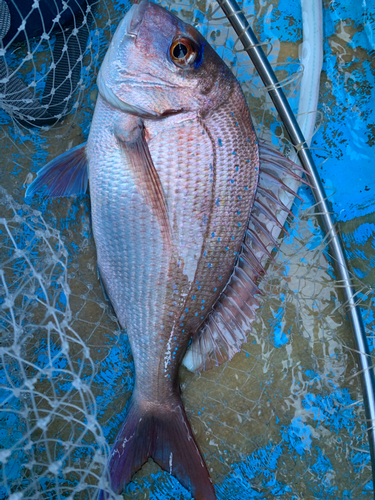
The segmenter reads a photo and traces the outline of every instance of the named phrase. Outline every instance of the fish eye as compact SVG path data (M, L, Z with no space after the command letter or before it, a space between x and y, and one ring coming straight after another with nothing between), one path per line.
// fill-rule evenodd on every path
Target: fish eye
M194 63L197 57L199 50L195 43L191 40L187 38L183 37L177 37L172 43L170 50L170 56L174 64L182 68L186 68Z

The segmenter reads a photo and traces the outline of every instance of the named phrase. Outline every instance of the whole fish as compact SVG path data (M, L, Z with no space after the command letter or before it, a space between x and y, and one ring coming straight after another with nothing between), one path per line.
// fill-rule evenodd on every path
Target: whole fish
M76 195L86 191L89 179L93 230L97 250L98 268L102 283L122 328L127 329L135 366L135 386L126 418L113 445L109 466L113 491L119 493L150 457L163 469L171 473L199 500L216 499L215 492L202 455L196 443L181 400L177 372L192 338L192 352L198 352L199 368L221 363L240 349L257 306L255 281L264 271L261 257L268 255L275 243L273 229L281 225L274 214L279 210L289 211L279 199L278 191L295 192L281 181L288 167L287 162L265 145L260 150L241 88L230 70L198 31L158 5L143 0L131 8L117 29L101 67L98 79L99 94L87 144L75 148L46 165L26 192L29 197L39 190L50 196ZM260 174L260 158L263 154L264 167ZM262 187L262 176L268 183Z

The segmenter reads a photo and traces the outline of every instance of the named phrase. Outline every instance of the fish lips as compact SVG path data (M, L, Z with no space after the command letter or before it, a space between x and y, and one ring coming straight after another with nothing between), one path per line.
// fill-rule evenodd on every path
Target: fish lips
M149 0L143 0L139 3L133 4L131 8L127 13L117 30L113 38L98 75L97 82L99 93L104 100L113 107L118 110L141 117L145 119L158 118L159 114L150 110L146 110L134 105L129 104L118 97L107 82L105 75L110 73L108 66L112 58L112 54L116 48L126 36L136 38L140 27L149 4Z
M143 119L160 119L164 118L191 110L182 107L177 109L168 109L168 108L158 111L142 108L133 104L132 105L118 97L108 84L104 80L102 72L100 70L97 81L100 96L110 105L117 110L119 110L129 114L137 116Z
M146 110L136 106L130 104L116 96L112 89L106 84L104 80L102 71L100 71L98 76L97 83L100 96L110 105L116 109L124 112L130 114L138 116L144 119L154 119L159 117L160 115L150 110Z

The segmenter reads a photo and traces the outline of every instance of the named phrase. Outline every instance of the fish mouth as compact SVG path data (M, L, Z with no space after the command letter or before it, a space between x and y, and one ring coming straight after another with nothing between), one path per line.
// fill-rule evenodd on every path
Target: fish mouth
M118 82L113 82L107 81L106 77L110 72L110 67L112 55L116 51L116 47L121 44L126 37L136 38L143 21L146 12L151 3L147 0L143 0L139 3L134 3L122 21L115 34L99 72L97 80L98 90L100 95L105 102L117 110L146 119L159 119L183 112L183 109L174 110L170 109L155 111L151 109L145 109L129 103L116 95L116 89ZM150 82L150 86L163 84L165 87L168 86L165 82L156 81ZM137 82L128 82L134 86ZM175 88L175 85L169 85L170 88Z
M152 111L148 111L134 105L130 104L116 96L110 85L105 80L104 74L109 63L111 51L113 51L117 45L121 43L121 39L127 36L134 38L136 38L140 27L144 18L145 13L150 4L149 0L143 0L139 3L134 3L131 8L127 13L122 22L122 29L120 24L119 29L118 27L119 32L115 34L105 59L98 75L97 83L100 96L111 106L126 113L138 116L145 119L157 118L159 114Z
M99 94L103 98L106 103L110 105L116 109L124 112L130 114L146 119L154 119L159 117L158 113L151 112L130 104L116 96L112 89L105 83L102 72L99 71L97 82Z

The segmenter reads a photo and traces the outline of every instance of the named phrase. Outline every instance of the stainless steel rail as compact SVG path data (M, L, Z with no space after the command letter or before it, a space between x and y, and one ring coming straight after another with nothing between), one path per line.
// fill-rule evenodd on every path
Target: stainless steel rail
M280 117L298 154L301 164L308 173L309 181L313 187L313 193L322 225L329 241L330 251L335 263L335 269L343 291L347 314L350 322L355 341L360 369L360 374L364 399L368 436L371 456L373 483L375 488L375 379L365 331L360 310L355 301L355 292L352 285L341 241L331 216L326 194L311 154L308 148L299 126L272 68L261 46L238 4L233 0L217 0L222 9L236 32L266 87Z

